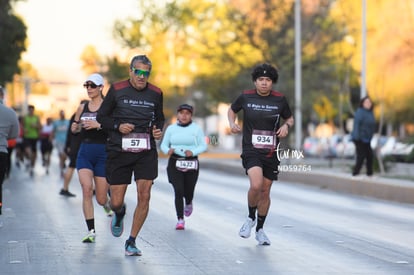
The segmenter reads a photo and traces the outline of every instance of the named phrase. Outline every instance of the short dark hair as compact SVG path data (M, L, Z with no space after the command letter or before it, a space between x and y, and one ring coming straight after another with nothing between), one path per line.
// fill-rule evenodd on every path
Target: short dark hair
M132 58L130 64L130 68L132 71L135 62L139 62L145 64L145 65L149 65L149 70L150 72L152 68L152 64L149 58L145 55L137 55Z
M252 75L252 80L255 81L260 77L269 77L275 85L276 82L277 84L278 76L278 70L273 66L269 64L265 63L258 65L255 67L254 68L251 75Z
M373 110L374 106L374 105L370 97L368 95L366 96L365 96L361 98L359 103L359 107L363 108L363 103L364 105L365 100L370 100L371 102L371 108L368 110Z

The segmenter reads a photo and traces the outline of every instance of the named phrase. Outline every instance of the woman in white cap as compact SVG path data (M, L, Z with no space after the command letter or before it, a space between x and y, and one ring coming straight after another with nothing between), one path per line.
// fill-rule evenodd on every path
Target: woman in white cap
M75 119L71 126L72 133L80 133L81 137L81 142L76 163L79 180L82 188L83 200L82 206L84 215L88 229L88 234L83 238L82 242L89 243L95 242L95 226L93 200L94 186L95 184L96 199L98 204L102 205L109 216L113 215L110 206L110 200L108 194L109 186L106 180L105 171L106 154L105 147L107 136L106 132L101 130L101 125L96 119L96 115L103 101L103 93L102 93L104 81L101 75L96 73L89 76L86 80L83 85L86 89L90 101L80 105L75 115Z

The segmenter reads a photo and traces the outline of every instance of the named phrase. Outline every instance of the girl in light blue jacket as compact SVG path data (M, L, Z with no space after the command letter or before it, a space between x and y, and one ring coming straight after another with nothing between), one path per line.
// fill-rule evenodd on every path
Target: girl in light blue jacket
M178 221L176 225L176 230L184 230L185 226L184 216L189 217L193 210L193 200L195 187L198 179L199 169L198 155L207 150L207 145L203 131L200 126L192 121L193 107L187 104L182 104L177 109L177 123L167 127L162 141L160 147L163 153L168 155L169 159L167 169L168 178L174 189L175 195L175 206Z

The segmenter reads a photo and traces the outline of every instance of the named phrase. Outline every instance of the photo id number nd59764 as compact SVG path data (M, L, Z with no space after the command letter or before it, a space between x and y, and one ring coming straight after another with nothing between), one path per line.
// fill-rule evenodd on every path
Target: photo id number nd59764
M297 165L279 165L278 167L278 171L283 172L309 172L312 170L311 165L305 165L299 164Z

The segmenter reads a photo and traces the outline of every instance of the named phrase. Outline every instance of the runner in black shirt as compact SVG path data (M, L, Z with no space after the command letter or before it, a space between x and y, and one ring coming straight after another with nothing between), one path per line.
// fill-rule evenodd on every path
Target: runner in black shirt
M150 60L144 55L137 55L130 62L130 79L115 83L111 86L99 111L97 119L101 123L104 130L108 131L109 138L107 142L108 157L106 166L107 176L110 187L112 208L116 214L113 218L111 224L112 234L116 237L122 236L123 228L123 219L125 215L124 197L133 172L137 188L137 204L135 208L133 220L129 238L125 244L125 255L132 256L139 256L143 253L135 245L136 238L144 223L148 213L151 188L154 180L158 175L158 156L155 139L161 139L164 124L163 103L163 95L161 89L147 82L152 66Z
M284 95L272 89L272 85L277 83L278 73L276 68L268 64L262 64L257 66L253 69L252 76L253 81L256 88L251 90L244 91L231 105L228 111L228 118L230 127L232 133L238 133L242 131L240 126L236 122L237 113L243 109L243 119L242 162L250 181L250 187L248 193L248 201L249 215L246 221L240 230L239 235L244 238L250 237L251 230L256 223L256 210L257 213L256 239L260 245L270 245L270 241L263 230L263 225L267 215L270 205L270 191L273 180L277 180L279 161L277 157L276 150L279 143L279 139L287 136L289 128L293 126L294 120L289 105ZM284 119L284 124L280 127L280 119Z

